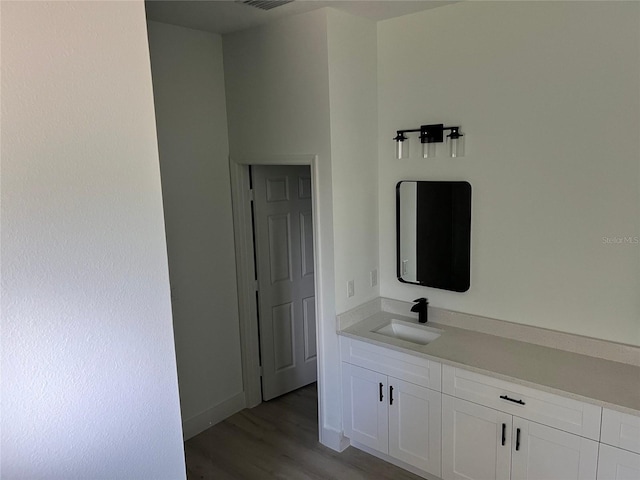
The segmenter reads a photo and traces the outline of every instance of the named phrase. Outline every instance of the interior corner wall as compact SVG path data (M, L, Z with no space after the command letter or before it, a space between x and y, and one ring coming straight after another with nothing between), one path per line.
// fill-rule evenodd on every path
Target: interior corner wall
M192 436L244 407L234 240L228 156L228 139L222 51L222 39L220 35L149 21L148 26L167 241L180 396L185 439Z
M333 198L334 208L335 279L336 285L336 312L342 313L379 296L379 284L372 285L370 275L379 268L378 224L377 109L377 64L376 41L377 31L376 22L330 8L328 12L328 57ZM354 281L354 294L351 298L347 296L347 283L350 279Z
M640 5L636 2L463 2L378 23L380 239L382 295L407 301L426 295L433 306L640 346L640 146L638 140L640 125ZM400 284L395 277L395 183L402 180L468 180L473 187L471 288L463 294ZM438 159L418 159L419 143L413 140L413 156L407 161L395 160L391 138L398 129L439 122L461 126L466 136L466 158L448 159L442 147Z
M185 478L185 470L171 314L171 310L149 58L143 2L2 2L0 7L2 27L1 248L2 401L0 477L4 479Z

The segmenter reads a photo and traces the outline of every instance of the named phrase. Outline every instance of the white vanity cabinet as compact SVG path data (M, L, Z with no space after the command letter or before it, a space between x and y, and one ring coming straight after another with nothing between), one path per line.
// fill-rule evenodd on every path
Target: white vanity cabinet
M343 419L345 434L351 440L384 453L388 453L388 403L386 399L388 388L386 375L359 367L343 362L342 367L343 397Z
M512 416L487 407L443 394L442 424L442 479L454 479L477 480L483 479L508 480L510 476Z
M629 415L604 408L603 411L601 441L598 465L597 480L635 480L640 479L640 417Z
M640 479L640 454L621 449L601 443L599 455L597 480L636 480Z
M518 384L507 380L430 360L422 356L342 336L340 340L343 389L343 421L345 434L355 446L428 478L435 476L445 480L640 480L640 417L605 408L573 398Z
M520 418L514 417L512 448L511 478L515 480L562 480L567 479L594 480L596 476L598 449L598 442Z
M365 446L425 472L440 476L441 452L441 414L440 363L350 339L342 339L343 422L346 435L356 447Z
M444 480L463 479L564 480L570 478L585 480L595 480L596 476L601 408L592 405L445 365L443 369L443 417L442 476Z

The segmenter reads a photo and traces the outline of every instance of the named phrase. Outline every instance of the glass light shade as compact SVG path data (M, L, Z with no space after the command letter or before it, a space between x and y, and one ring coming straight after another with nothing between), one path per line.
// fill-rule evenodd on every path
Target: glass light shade
M409 158L409 140L407 137L407 139L400 141L402 140L396 140L396 158L399 159L405 159Z
M438 145L434 142L428 143L430 142L425 142L427 143L422 143L422 150L423 158L434 158L436 155L436 145Z
M461 134L457 138L449 136L447 138L448 143L449 155L451 158L464 157L465 153L465 136Z

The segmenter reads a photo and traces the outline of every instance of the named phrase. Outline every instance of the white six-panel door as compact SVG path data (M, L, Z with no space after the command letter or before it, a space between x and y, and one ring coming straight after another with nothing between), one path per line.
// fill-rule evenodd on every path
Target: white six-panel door
M252 166L252 175L254 198L254 222L259 303L258 303L263 400L268 400L313 382L317 377L313 235L311 183L309 166Z

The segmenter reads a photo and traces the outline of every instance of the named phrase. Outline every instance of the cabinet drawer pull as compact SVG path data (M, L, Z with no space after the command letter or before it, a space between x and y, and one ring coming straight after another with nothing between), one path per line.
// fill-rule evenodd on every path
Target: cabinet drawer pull
M390 405L394 404L393 403L393 386L390 386Z
M502 423L502 446L504 446L506 442L506 423Z
M384 397L383 396L383 384L381 381L379 384L379 401L382 402Z
M516 433L516 451L519 451L520 447L520 430L521 429L517 428Z
M522 405L525 405L525 402L521 400L519 400L513 399L505 395L503 395L498 398L502 399L515 403Z

